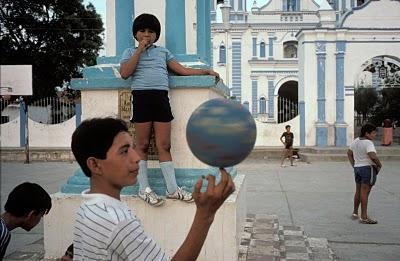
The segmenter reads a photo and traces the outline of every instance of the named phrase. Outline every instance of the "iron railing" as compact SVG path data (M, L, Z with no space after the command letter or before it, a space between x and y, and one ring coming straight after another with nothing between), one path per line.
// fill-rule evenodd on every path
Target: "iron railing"
M30 103L28 106L28 117L32 120L40 123L47 124L58 124L66 121L71 118L75 115L75 103L67 100L56 98L58 97L47 97ZM13 101L2 99L0 99L1 117L1 123L5 123L10 121L20 116L20 103L17 101Z
M281 123L286 122L292 119L298 115L298 105L297 101L293 101L287 98L279 96L278 99L278 123Z

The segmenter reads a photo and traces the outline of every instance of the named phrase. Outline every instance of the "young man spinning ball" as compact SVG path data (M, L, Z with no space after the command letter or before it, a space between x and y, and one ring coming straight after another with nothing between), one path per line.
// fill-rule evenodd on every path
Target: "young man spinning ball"
M98 260L171 260L153 239L147 235L138 219L120 198L122 188L136 183L139 169L138 163L141 159L135 151L126 124L121 120L110 118L96 118L83 121L73 134L71 146L75 157L86 176L90 177L90 188L82 193L83 201L77 214L74 231L74 260L85 260L89 259ZM196 260L203 245L216 212L226 199L235 189L234 183L226 171L221 169L221 181L216 185L214 176L207 176L208 184L206 192L200 192L202 184L202 179L198 180L194 188L193 197L196 204L196 211L192 225L186 238L181 246L172 258L172 260Z

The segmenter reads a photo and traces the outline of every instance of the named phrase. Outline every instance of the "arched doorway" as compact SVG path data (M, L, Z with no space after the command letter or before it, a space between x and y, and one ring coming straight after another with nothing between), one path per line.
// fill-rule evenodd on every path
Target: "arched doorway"
M400 59L392 56L377 56L364 62L361 67L358 76L356 80L354 98L354 118L355 136L359 136L359 130L365 122L371 122L379 127L385 119L389 119L393 122L400 122Z
M281 123L286 122L292 119L298 115L298 82L296 81L291 80L286 82L279 88L278 93L278 123Z

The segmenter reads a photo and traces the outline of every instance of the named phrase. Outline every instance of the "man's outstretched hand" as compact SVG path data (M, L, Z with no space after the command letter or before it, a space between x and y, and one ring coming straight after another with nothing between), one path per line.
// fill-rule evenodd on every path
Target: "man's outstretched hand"
M200 191L202 186L203 180L201 179L198 180L195 185L193 195L198 211L203 214L212 217L211 221L212 221L216 212L223 203L228 197L231 194L235 191L235 186L231 176L227 173L225 169L221 168L220 170L221 174L221 178L219 183L215 185L215 176L209 175L206 177L208 184L206 191L202 192Z

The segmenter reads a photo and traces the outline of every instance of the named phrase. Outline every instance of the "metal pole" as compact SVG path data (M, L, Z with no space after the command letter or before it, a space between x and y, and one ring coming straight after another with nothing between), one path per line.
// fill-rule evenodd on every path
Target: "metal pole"
M29 152L29 136L28 119L29 119L28 114L28 106L26 102L22 96L21 96L23 107L25 114L25 150L24 148L25 156L25 164L29 164L30 163Z

